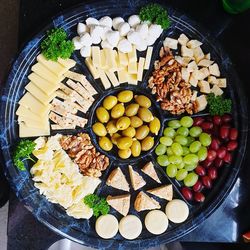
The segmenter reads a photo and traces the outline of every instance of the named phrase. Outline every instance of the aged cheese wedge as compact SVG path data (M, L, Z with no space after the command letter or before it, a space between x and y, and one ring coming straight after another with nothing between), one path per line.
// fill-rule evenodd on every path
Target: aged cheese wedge
M107 89L111 87L111 84L104 71L105 70L103 70L99 68L98 69L98 70L100 77L102 83L105 89Z
M46 129L42 129L34 128L27 127L27 125L21 122L19 125L19 137L21 138L26 137L30 137L45 136L50 135L50 131L49 124L48 122L48 127Z
M119 225L119 231L122 236L126 239L131 240L135 239L141 234L142 228L142 223L140 219L137 216L133 215L128 215L124 217L123 217L120 222Z
M118 80L114 72L110 71L105 71L106 74L110 81L114 87L118 86L119 84Z
M47 112L44 116L42 116L36 113L34 113L29 109L21 105L17 108L16 115L26 118L31 119L35 121L39 121L38 122L45 117L49 115L48 114ZM49 110L48 111L49 113Z
M148 210L159 209L160 207L160 205L155 199L151 198L146 194L142 191L137 195L135 202L134 201L134 206L135 210L139 212L141 211Z
M128 57L127 53L123 53L119 51L118 52L118 56L120 65L127 66L128 64Z
M118 71L118 75L119 83L122 84L120 83L124 83L128 82L128 73L126 69Z
M138 81L142 81L144 66L145 62L145 58L141 57L140 56L138 66L137 79Z
M148 162L142 169L143 172L156 181L156 182L161 183L160 179L159 179L154 167L152 162Z
M132 51L128 53L128 60L129 64L128 65L131 63L133 63L137 62L137 54L135 46L133 46L132 49Z
M67 59L58 58L58 62L68 69L68 70L76 65L76 62L72 59L69 58Z
M92 61L90 57L89 57L85 59L85 62L94 79L98 79L99 78L99 74L95 66L94 66Z
M98 46L93 46L91 47L92 51L92 57L93 65L96 67L101 67L101 60L100 47Z
M145 185L146 185L146 183L144 179L135 171L133 170L132 166L129 165L129 172L132 185L132 186L134 190L138 190L139 189Z
M166 215L163 211L159 210L153 210L148 213L145 218L145 226L150 233L157 235L164 233L167 230L168 226L168 219Z
M153 47L151 46L150 45L147 49L146 57L145 60L144 69L148 70L150 66L151 59L153 50Z
M105 214L107 215L101 215L97 220L95 226L96 233L101 237L105 239L109 239L114 237L117 234L118 230L118 221L115 216L114 216L110 214Z
M169 201L173 199L173 188L171 184L169 185L164 185L147 191L147 192L152 194L161 198Z
M112 196L111 195L107 196L106 200L110 206L114 208L116 210L121 214L124 216L126 216L128 214L130 206L130 194L124 194L126 195Z
M110 173L110 174L108 178L106 183L108 186L112 186L112 187L120 190L129 191L129 185L124 175L119 167L115 169Z

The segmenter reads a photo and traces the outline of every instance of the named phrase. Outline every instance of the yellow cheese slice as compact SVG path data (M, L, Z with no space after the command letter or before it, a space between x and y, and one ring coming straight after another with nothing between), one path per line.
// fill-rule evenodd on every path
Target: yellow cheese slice
M56 97L56 93L55 92L53 93L49 96L47 95L41 90L32 82L31 82L27 85L26 85L25 89L28 91L34 96L42 103L45 105L49 104L53 99L54 98Z
M123 70L118 71L118 77L120 85L122 83L128 82L128 73L126 69L126 68Z
M142 81L144 66L145 62L145 58L141 57L140 56L138 66L137 79L138 81Z
M150 45L147 49L146 57L145 62L144 69L148 70L150 65L152 55L153 49L152 45L151 47Z
M48 116L49 109L48 112L43 116L42 116L38 114L32 112L32 111L25 107L21 105L17 108L16 115L26 118L31 119L35 121L39 121L45 117Z
M118 80L114 72L112 71L107 71L105 72L111 82L114 87L118 86L119 84Z
M100 53L101 59L101 63L100 68L104 70L105 70L109 67L107 67L106 58L104 50L101 50Z
M50 135L49 121L46 128L47 129L43 129L33 128L27 127L27 125L23 122L19 124L19 136L20 138L27 137L32 137L45 136Z
M68 69L68 70L76 65L76 62L72 59L69 58L67 59L58 58L58 62L62 65Z
M19 116L18 119L18 121L19 123L24 122L26 126L30 128L47 129L48 117L49 116L45 117L39 121L37 121L30 119L26 117Z
M129 62L128 67L128 73L131 74L137 74L137 62L136 61L134 62Z
M91 47L92 51L92 55L93 65L96 67L101 67L101 58L100 51L100 47L96 46L93 46Z
M103 49L105 54L106 60L107 65L109 70L113 70L113 71L117 70L116 58L116 54L117 52L115 50L107 48L105 48Z
M107 77L105 73L102 69L99 68L98 70L100 77L102 83L105 89L107 89L111 87L111 84Z
M128 83L135 85L137 85L137 74L128 74Z
M120 65L127 66L128 64L128 57L127 53L123 53L119 51L118 53L119 61Z
M132 51L128 53L128 62L131 63L137 62L137 54L135 46L133 46Z
M86 64L94 79L96 79L100 78L99 74L95 66L94 66L92 61L90 57L88 58L86 58L85 61Z

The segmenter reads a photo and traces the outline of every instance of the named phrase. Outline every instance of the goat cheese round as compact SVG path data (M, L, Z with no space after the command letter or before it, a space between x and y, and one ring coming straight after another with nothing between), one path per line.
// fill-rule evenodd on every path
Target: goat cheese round
M80 53L82 57L90 57L91 55L91 47L89 46L84 46L80 49Z
M145 220L145 225L148 231L153 234L158 235L163 233L167 230L168 226L168 219L165 213L160 210L152 210L146 215Z
M119 225L119 231L121 235L125 238L129 240L132 240L138 237L141 233L142 229L142 225L141 221L137 216L133 215L128 215L124 217L123 217L120 222Z
M129 31L128 35L127 33L127 38L129 42L136 45L140 44L141 40L141 39L138 32L134 31Z
M128 53L132 51L132 46L130 42L126 39L124 38L123 40L122 38L119 42L117 47L119 51L124 53Z
M107 40L111 46L116 47L119 41L120 37L119 33L120 32L111 30L107 32L107 37L106 35Z
M141 24L140 24L136 26L136 32L138 32L141 38L144 39L147 37L148 33L148 25L144 23L143 23Z
M83 46L91 46L92 45L92 41L91 37L89 33L85 33L83 34L82 34L80 38L80 42L82 45Z
M77 50L81 49L83 45L82 45L80 41L80 37L78 36L77 36L72 39L72 40L74 47L75 50Z
M131 27L133 27L137 26L140 22L141 21L138 15L133 15L128 18L128 22Z
M118 230L118 221L115 216L114 216L110 214L106 214L108 215L103 215L98 218L95 225L95 229L97 234L101 237L105 239L109 239L112 238L117 234Z
M112 26L112 20L109 16L106 16L102 17L99 21L99 25L105 26L111 28Z
M120 36L126 36L130 30L130 27L128 23L126 22L122 22L124 23L120 23L118 27L118 30L120 34Z
M85 20L87 21L85 21L87 26L94 25L99 25L99 21L95 18L90 17Z
M185 221L188 217L189 213L189 209L186 203L182 200L178 199L174 199L174 200L168 202L168 203L165 210L167 216L169 220L175 223L181 223Z
M80 37L83 33L88 32L88 27L83 23L78 23L77 28L77 32Z
M124 19L121 17L115 17L112 21L112 25L115 30L117 30L119 25L119 24L124 22Z

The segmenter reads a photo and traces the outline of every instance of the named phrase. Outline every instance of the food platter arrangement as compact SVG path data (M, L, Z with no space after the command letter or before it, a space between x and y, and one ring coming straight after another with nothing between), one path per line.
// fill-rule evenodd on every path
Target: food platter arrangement
M245 149L244 129L246 125L240 121L245 108L244 99L241 103L235 101L241 90L235 86L237 81L229 61L212 43L192 26L190 20L183 20L170 8L156 4L137 3L116 7L108 3L104 7L81 5L56 18L53 23L34 38L22 51L14 64L2 97L1 116L1 145L6 164L6 174L18 196L28 207L38 219L57 232L83 244L95 247L147 247L172 241L189 232L214 211L228 193L236 178Z

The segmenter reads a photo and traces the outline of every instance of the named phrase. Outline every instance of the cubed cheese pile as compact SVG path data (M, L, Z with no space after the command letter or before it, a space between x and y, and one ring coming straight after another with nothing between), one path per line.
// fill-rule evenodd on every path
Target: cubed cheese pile
M201 48L202 42L195 40L190 40L185 34L181 34L178 39L175 39L168 37L164 40L164 47L168 47L174 50L178 50L178 44L180 47L180 55L176 55L175 58L182 66L182 78L187 82L191 84L194 88L199 87L199 91L204 94L214 93L216 96L224 94L222 88L226 88L227 84L226 78L220 78L220 72L218 64L213 61L210 57L210 53L205 54ZM197 97L198 91L194 91L192 99L197 101L199 105L199 111L205 109L207 104L205 94Z
M135 46L132 47L132 51L128 53L125 53L108 48L101 49L99 46L92 46L92 57L85 58L85 62L95 80L96 79L100 78L100 79L105 89L107 89L113 86L115 87L122 83L128 83L136 85L138 81L142 81L143 71L149 69L151 59L152 55L153 47L148 47L146 57L137 57L137 54Z
M133 15L128 18L128 23L122 17L118 17L112 18L108 16L105 16L98 20L96 18L90 17L86 19L85 23L78 23L77 30L78 35L72 39L76 50L80 50L80 54L84 57L91 57L91 46L94 45L100 44L102 48L107 48L111 49L116 48L121 52L125 53L132 52L133 45L138 51L145 51L147 47L153 45L158 38L161 34L163 30L160 25L155 24L151 24L147 22L141 22L141 21L138 15Z
M25 88L27 91L24 95L19 102L19 106L16 112L18 117L19 129L19 137L27 137L49 135L50 133L49 119L48 117L51 106L50 102L55 98L56 94L56 90L60 87L60 83L65 77L64 75L70 68L75 66L75 61L68 59L58 59L58 62L48 61L41 53L37 58L37 63L31 67L32 73L27 77L30 81Z

